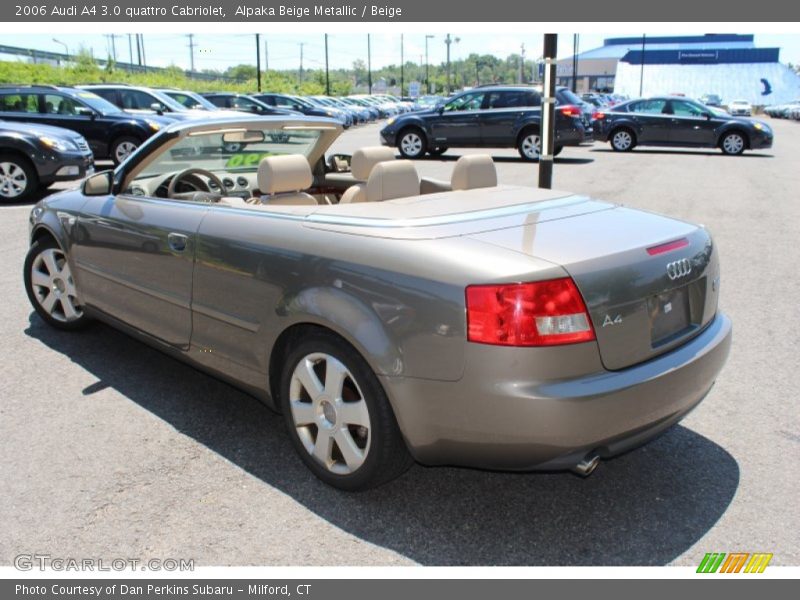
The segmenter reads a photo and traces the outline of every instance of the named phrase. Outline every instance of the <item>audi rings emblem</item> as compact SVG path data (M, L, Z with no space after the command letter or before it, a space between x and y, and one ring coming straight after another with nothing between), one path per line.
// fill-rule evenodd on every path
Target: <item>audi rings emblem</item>
M673 281L689 275L692 270L692 266L690 260L686 258L666 264L666 269L669 279Z

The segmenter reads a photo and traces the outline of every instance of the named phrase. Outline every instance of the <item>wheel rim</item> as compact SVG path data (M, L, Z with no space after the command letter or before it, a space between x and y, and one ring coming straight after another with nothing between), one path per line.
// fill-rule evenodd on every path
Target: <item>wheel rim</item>
M67 323L75 321L83 316L83 312L78 302L74 283L69 266L63 252L57 249L46 249L36 256L31 267L31 283L33 291L38 303L49 316L58 321Z
M341 475L351 474L363 465L369 451L371 440L371 432L369 412L365 399L354 377L344 364L334 357L323 353L312 353L300 360L293 372L290 383L289 398L292 419L298 436L304 448L316 462L330 472Z
M28 187L28 180L25 172L18 164L10 162L2 162L0 165L0 196L8 199L12 198L16 198L22 195Z
M117 145L115 152L115 156L118 162L122 162L138 147L135 143L128 141L123 141Z
M422 151L423 146L421 137L415 133L409 133L404 135L401 141L401 148L405 154L413 156L419 155Z
M527 158L534 159L538 158L540 154L540 150L541 144L539 135L527 135L522 142L522 148L523 152Z
M622 150L626 150L631 147L632 142L632 138L630 134L626 131L620 131L615 134L613 139L615 147L616 147Z
M736 134L731 134L726 137L723 142L723 147L726 152L730 154L736 154L742 151L744 147L744 140L740 135Z

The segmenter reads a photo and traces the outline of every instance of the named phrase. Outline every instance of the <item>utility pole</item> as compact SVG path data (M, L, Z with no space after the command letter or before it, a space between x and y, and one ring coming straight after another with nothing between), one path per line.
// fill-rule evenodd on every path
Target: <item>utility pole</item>
M142 55L140 41L139 34L136 34L137 61L140 68L142 65Z
M118 36L115 34L110 34L110 37L112 49L112 56L115 63L117 62L117 57L115 39Z
M524 83L524 72L525 50L525 46L523 42L521 45L521 50L519 66L519 84Z
M642 37L641 60L640 85L640 89L639 96L642 97L643 95L643 81L645 62L645 52L646 38L646 34L643 34Z
M268 61L268 41L266 38L264 41L264 48L265 56L264 54L265 62L265 72L269 70Z
M256 33L255 35L256 47L256 57L257 79L257 91L262 92L261 68L260 61L260 34Z
M539 163L538 183L540 188L551 189L552 183L554 140L556 60L557 50L557 34L544 34L544 64L545 62L542 107L542 120L540 140L541 144Z
M428 44L428 40L434 38L434 35L425 35L425 78L427 94L430 95L431 91L429 79L429 63Z
M447 95L449 96L451 92L451 76L450 49L450 45L452 41L449 32L446 36L445 41L447 47L446 62L446 85Z
M193 40L193 34L188 34L189 43L188 45L190 52L190 73L193 73L195 71L194 56L194 49L196 45Z
M367 34L368 50L368 93L372 95L372 83L371 62L371 38L370 34Z
M145 73L147 70L146 57L144 39L143 34L139 34L141 39L141 45L142 63Z
M401 100L404 95L403 88L404 90L404 38L402 32L401 34L400 40L401 44L401 53L400 76L400 94Z
M303 49L305 44L301 42L299 45L300 47L300 57L299 78L299 82L302 83L303 79Z
M325 48L325 67L326 89L326 95L330 97L330 86L329 71L328 48L328 34L326 33L324 34Z
M131 33L127 34L129 45L129 64L133 65L132 35Z

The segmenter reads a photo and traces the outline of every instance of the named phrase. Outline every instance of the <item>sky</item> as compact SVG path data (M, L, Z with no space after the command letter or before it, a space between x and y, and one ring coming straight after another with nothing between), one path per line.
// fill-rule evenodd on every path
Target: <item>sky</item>
M303 66L307 69L324 68L324 34L294 34L261 34L261 51L262 67L267 54L269 69L298 69L302 44ZM193 36L195 69L225 69L230 66L243 63L255 64L255 34L202 34ZM520 52L521 44L525 45L526 57L535 58L542 54L542 34L532 34L526 37L519 34L485 33L459 33L455 30L451 34L451 58L456 60L472 53L492 54L501 58ZM60 52L76 53L81 47L92 50L97 58L106 58L111 52L110 36L101 34L41 34L1 34L0 44ZM177 65L187 70L190 65L189 36L183 33L154 33L144 35L147 64L155 66ZM350 68L356 59L367 59L367 35L347 33L328 35L330 68ZM376 68L400 62L400 34L375 33L371 37L372 67ZM755 34L755 44L760 47L781 47L781 62L800 63L800 34ZM425 64L425 35L417 30L404 36L405 60ZM428 54L431 65L446 61L445 33L437 33L428 42ZM580 34L579 52L602 46L603 38L627 36L632 34L608 32L603 34ZM114 38L118 61L130 61L129 34L119 34ZM572 56L573 33L562 32L559 36L559 57ZM136 54L135 38L132 45L134 58Z

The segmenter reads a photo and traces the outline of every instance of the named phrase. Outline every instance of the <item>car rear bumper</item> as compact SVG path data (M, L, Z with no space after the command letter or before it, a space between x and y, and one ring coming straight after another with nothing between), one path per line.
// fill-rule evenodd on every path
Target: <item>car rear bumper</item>
M418 461L425 464L447 464L506 470L558 470L572 467L588 455L613 456L645 443L682 418L706 396L729 355L732 333L731 321L719 312L702 333L681 347L647 362L619 371L600 370L592 375L563 378L545 381L511 375L524 361L500 365L492 353L497 353L499 347L471 345L464 376L458 383L383 376L382 380L410 450Z

